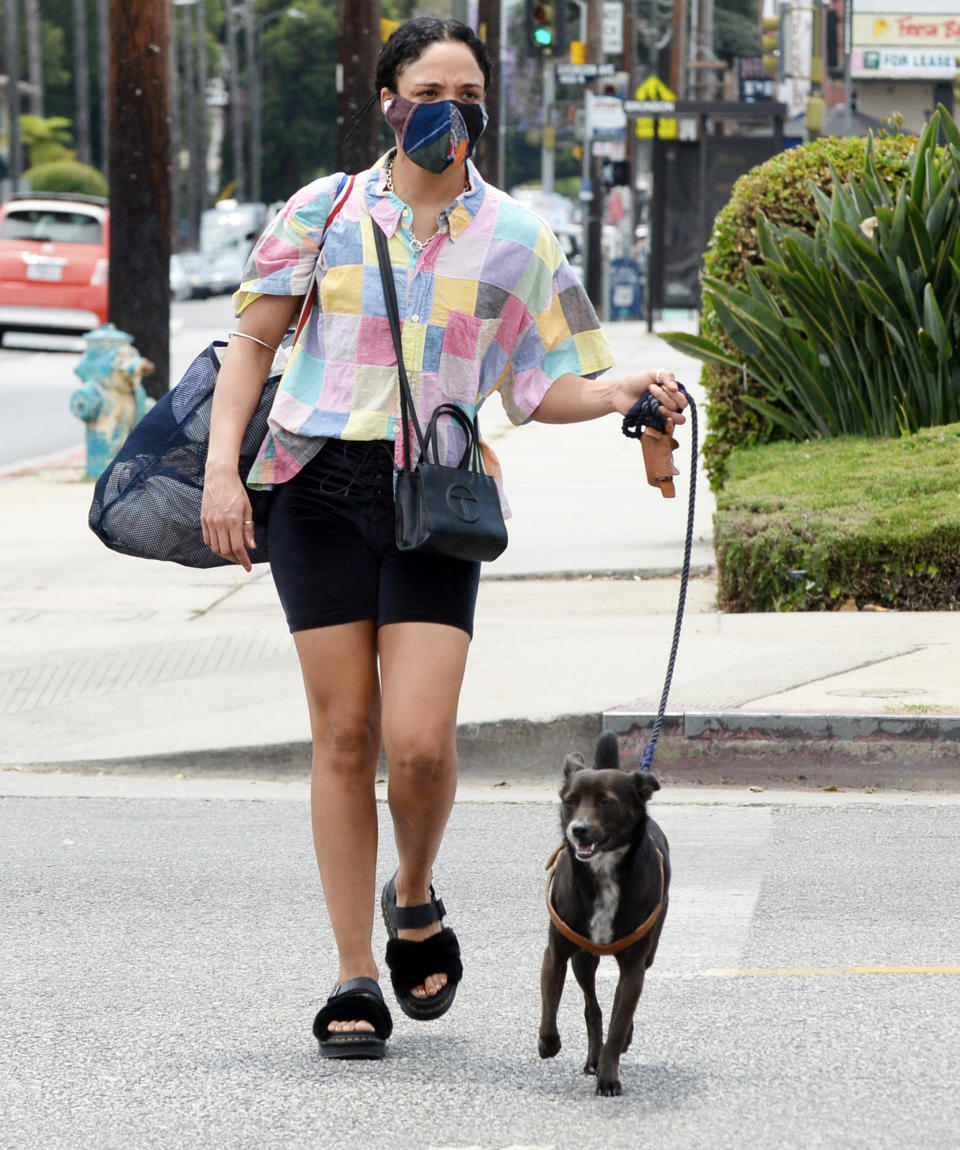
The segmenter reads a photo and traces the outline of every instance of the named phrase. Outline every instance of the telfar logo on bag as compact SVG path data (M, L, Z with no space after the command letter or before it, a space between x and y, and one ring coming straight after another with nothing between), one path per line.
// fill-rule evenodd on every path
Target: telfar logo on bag
M480 516L477 496L470 488L462 484L454 483L447 488L446 495L446 503L452 513L464 523L476 523Z

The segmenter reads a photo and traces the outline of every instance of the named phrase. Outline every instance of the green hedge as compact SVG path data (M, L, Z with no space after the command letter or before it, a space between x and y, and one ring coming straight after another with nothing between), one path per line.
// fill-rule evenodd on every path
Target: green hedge
M35 193L60 192L108 197L109 187L107 180L97 169L73 160L59 160L34 166L24 173L24 178Z
M843 606L908 610L960 610L960 424L949 424L893 440L842 438L796 444L781 442L740 449L731 459L726 483L717 496L714 536L718 567L718 603L723 611L833 610Z

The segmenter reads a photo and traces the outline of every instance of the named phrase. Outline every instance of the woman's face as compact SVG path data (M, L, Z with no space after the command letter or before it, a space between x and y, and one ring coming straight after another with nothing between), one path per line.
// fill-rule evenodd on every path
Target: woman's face
M422 103L444 100L454 100L466 104L482 102L485 94L483 74L470 48L460 41L436 41L427 47L419 58L406 64L396 77L397 94L413 102ZM381 106L394 94L384 87L381 91Z

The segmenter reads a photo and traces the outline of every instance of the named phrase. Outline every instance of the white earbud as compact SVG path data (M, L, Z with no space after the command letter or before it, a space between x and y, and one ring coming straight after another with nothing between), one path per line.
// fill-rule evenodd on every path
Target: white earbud
M382 111L385 115L392 105L393 102L392 99L388 99L383 105Z

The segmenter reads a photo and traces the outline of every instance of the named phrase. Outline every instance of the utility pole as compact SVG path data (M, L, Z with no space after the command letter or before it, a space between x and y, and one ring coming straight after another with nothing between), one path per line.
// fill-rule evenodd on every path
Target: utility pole
M491 82L485 98L489 118L486 129L478 144L476 159L477 165L486 179L498 187L503 187L505 180L503 151L500 146L505 110L503 106L501 16L502 0L478 0L478 35L486 45L493 64Z
M44 117L43 64L42 48L43 44L39 0L25 0L24 7L27 47L28 76L30 85L29 104L31 114L40 117Z
M338 29L338 58L336 84L338 98L337 121L337 162L340 170L354 173L369 167L379 154L381 116L370 111L358 123L358 115L372 93L377 61L381 45L380 34L381 0L337 0Z
M227 44L229 76L229 96L231 120L235 198L240 201L246 201L246 178L244 162L244 139L240 87L240 60L238 23L242 16L242 9L230 0L227 0L226 14Z
M636 12L634 0L627 0L624 6L622 70L627 74L626 96L633 100L637 82L637 45ZM632 246L635 237L637 185L636 158L637 149L636 122L628 118L624 131L624 158L629 179L628 216L629 234Z
M603 165L602 157L593 155L592 124L589 109L585 118L584 171L589 173L588 186L580 192L586 206L583 232L585 243L585 286L587 293L599 315L603 316L604 308L603 292L602 231L604 210ZM587 11L587 62L599 64L603 62L602 39L602 0L589 0ZM585 90L585 101L588 106L592 98L591 85Z
M109 19L109 0L97 0L97 48L99 91L99 119L100 137L99 164L101 172L109 179L109 113L110 91L110 42Z
M186 133L188 163L186 175L186 207L187 233L185 237L187 247L194 248L198 246L197 233L199 215L197 169L202 161L196 145L197 127L196 71L194 58L193 17L191 6L182 5L182 31L185 105L184 118Z
M4 7L6 94L6 108L8 128L9 150L8 172L11 190L16 192L22 173L22 149L19 123L20 111L19 89L17 0L5 0Z
M679 100L687 99L688 91L687 46L687 0L673 0L673 30L670 51L670 68L671 74L670 85Z
M813 18L811 68L811 85L805 115L805 125L809 139L815 139L821 134L825 111L825 102L823 96L823 11L822 0L813 0Z
M74 66L75 100L75 119L77 158L82 163L89 165L91 161L90 126L90 92L86 6L83 0L73 0Z
M197 165L192 164L192 177L196 182L198 211L195 225L198 245L199 247L199 218L209 202L208 183L208 155L209 127L208 82L206 0L199 0L194 7L197 55L197 89L200 106L197 139Z
M169 292L171 163L170 146L170 7L155 0L111 0L110 105L111 239L109 270L110 319L117 327L131 334L138 351L155 364L155 372L144 379L147 393L159 399L169 388Z

